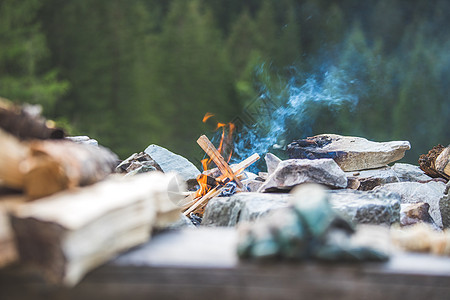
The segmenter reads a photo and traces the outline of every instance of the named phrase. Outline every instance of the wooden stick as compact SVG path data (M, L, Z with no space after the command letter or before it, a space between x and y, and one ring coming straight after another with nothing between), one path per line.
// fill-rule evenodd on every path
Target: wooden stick
M224 187L222 186L217 186L212 189L205 195L199 199L188 209L183 213L186 217L187 216L192 212L208 201L213 198L220 194L221 190Z
M231 165L231 169L236 176L238 175L249 166L253 164L255 162L260 159L260 156L256 153L246 159L237 164L233 165ZM227 177L223 175L222 175L215 180L221 181L225 179Z
M230 178L232 180L234 180L239 188L243 188L243 186L239 179L236 178L236 176L233 171L230 167L225 161L221 154L219 152L205 135L201 135L197 142L203 150L207 153L217 166L221 172L223 176Z
M204 196L200 198L193 204L191 203L195 201L195 193L197 192L193 192L187 197L186 202L182 208L187 210L183 213L186 215L198 208L199 206L208 201L220 193L211 192L215 190L220 192L221 186L218 190L216 186L208 193ZM230 167L236 177L245 170L249 166L258 160L261 157L256 153L251 156L237 164L233 165ZM222 175L216 179L220 181L224 180L228 176Z

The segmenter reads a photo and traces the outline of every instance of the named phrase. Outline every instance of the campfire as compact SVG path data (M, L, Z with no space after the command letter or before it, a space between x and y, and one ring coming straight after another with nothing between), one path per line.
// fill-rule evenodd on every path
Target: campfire
M214 146L207 136L203 135L197 140L197 143L209 157L202 160L203 173L196 178L199 185L199 189L188 196L187 203L183 204L184 215L189 216L192 214L203 215L204 209L209 200L217 196L228 189L228 194L243 191L244 187L241 180L245 179L244 170L255 162L261 157L256 153L239 163L231 166L228 164L231 158L233 152L231 148L226 161L222 155L225 151L225 145L230 145L232 142L232 137L235 127L233 123L218 123L216 129L222 129L221 137L218 149ZM215 115L208 113L203 117L203 123ZM219 172L208 169L213 161ZM228 133L224 130L228 127Z

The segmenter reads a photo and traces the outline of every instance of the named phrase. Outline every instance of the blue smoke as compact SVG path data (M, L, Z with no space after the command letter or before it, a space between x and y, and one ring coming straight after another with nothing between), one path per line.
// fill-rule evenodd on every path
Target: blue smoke
M292 142L292 138L303 138L313 134L313 126L322 108L334 113L343 107L353 110L359 101L355 92L358 82L350 78L343 70L333 67L316 75L305 78L296 70L290 79L283 81L280 77L272 78L262 65L257 74L265 76L260 84L260 96L248 106L249 114L253 116L251 123L245 122L235 136L233 162L238 162L257 152L262 157L268 152L279 152L284 149L288 143ZM264 163L253 166L252 171L258 171L264 167Z

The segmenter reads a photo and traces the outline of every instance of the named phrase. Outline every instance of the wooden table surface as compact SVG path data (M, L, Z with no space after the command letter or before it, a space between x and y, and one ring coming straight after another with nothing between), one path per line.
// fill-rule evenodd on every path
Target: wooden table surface
M239 262L235 252L236 238L235 230L228 228L193 228L180 231L169 231L154 236L151 241L124 254L88 274L83 281L73 288L64 288L45 284L38 274L24 273L18 266L0 270L0 300L19 299L199 299L386 299L450 299L450 258L433 256L424 254L394 254L387 263L342 264L328 264L313 262L294 263L290 262L264 263Z

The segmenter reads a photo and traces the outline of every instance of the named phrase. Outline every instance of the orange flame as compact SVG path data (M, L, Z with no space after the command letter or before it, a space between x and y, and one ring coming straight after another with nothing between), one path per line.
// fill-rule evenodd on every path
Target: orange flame
M197 181L199 184L200 188L196 191L195 196L195 198L205 195L210 189L207 184L207 176L203 174L201 174L197 177Z
M214 116L214 114L207 112L203 118L202 122L204 123L209 119Z
M219 147L217 149L222 156L223 156L225 152L229 152L225 161L229 162L233 153L232 148L233 144L232 143L233 134L236 126L232 123L222 123L218 122L216 127L216 131L221 128L222 130L221 138L219 143ZM207 176L202 174L196 179L200 186L195 195L198 197L205 195L209 191L210 187L208 187L207 182ZM203 171L209 170L209 166L212 160L210 157L205 159L201 160ZM204 123L215 115L209 112L204 115L202 122Z

